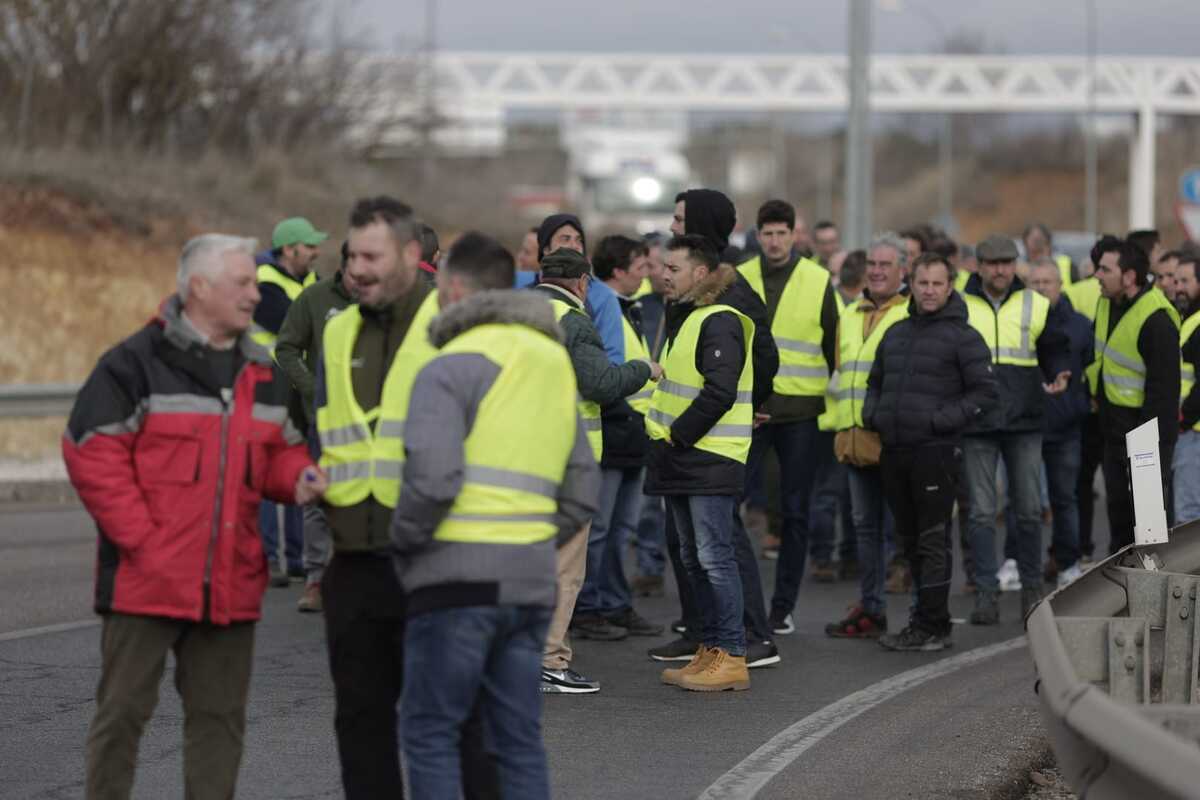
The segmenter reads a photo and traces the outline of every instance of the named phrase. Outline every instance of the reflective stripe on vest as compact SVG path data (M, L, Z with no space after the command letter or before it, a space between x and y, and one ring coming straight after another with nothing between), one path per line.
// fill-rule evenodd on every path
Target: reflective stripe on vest
M519 324L484 324L466 331L443 347L440 354L472 353L482 355L501 369L478 406L473 424L463 443L465 465L463 484L448 514L433 534L436 541L484 544L528 544L552 539L556 534L557 496L576 437L576 380L566 349L543 333Z
M379 406L368 411L361 408L354 394L351 366L354 346L362 325L362 317L357 305L352 305L328 321L323 336L326 404L317 410L317 430L322 450L320 463L329 475L330 485L323 500L333 506L353 506L372 496L384 506L394 507L398 499L404 463L403 429L412 385L420 369L437 353L428 339L428 324L438 312L436 293L430 293L419 308L387 372Z
M1036 344L1045 325L1049 309L1049 302L1045 297L1030 289L1023 289L1011 294L996 313L988 299L971 294L965 296L968 308L969 324L980 333L992 354L993 363L1025 367L1038 367Z
M587 400L580 396L577 400L579 414L594 456L599 463L603 453L603 440L601 414L601 408L598 403ZM585 312L565 301L555 298L549 298L554 311L556 320L560 322L567 313L577 313L592 322Z
M771 331L779 350L780 365L773 382L773 389L777 394L795 396L820 396L824 394L829 378L829 370L823 355L821 317L826 291L829 284L829 272L809 259L801 258L796 265L781 295L771 325ZM739 270L762 300L766 302L761 257L756 257L739 266Z
M639 336L630 321L622 314L622 322L626 362L641 359L649 361L649 349L643 337ZM643 415L647 412L654 387L653 381L647 381L636 393L627 397L627 401L634 410Z
M1143 324L1157 310L1166 309L1174 324L1179 327L1179 314L1159 289L1153 288L1140 296L1117 322L1110 337L1108 332L1112 301L1102 299L1097 309L1095 332L1095 355L1107 401L1116 407L1140 408L1144 403L1146 367L1137 346L1138 338Z
M869 375L879 344L888 330L909 315L908 302L902 301L888 308L874 326L869 335L864 337L867 318L873 311L873 306L864 308L861 302L852 307L840 317L838 337L839 345L838 385L835 391L827 394L826 404L831 413L826 420L827 430L846 430L853 427L864 427L862 415Z
M262 264L257 267L256 279L258 284L268 284L277 286L284 291L290 302L294 302L303 290L316 282L317 278L315 272L309 271L303 281L298 281L289 275L285 274L281 267L269 264ZM271 332L256 323L252 323L250 330L251 337L254 341L267 348L273 355L277 334Z
M750 350L754 329L753 322L747 317L728 306L714 305L695 309L686 318L675 337L664 350L662 361L664 374L672 377L661 379L655 387L646 419L646 430L651 439L670 441L670 427L700 393L705 382L695 363L701 328L705 320L714 314L726 312L734 314L742 324L746 349L734 404L694 446L699 449L744 463L749 453L753 419L752 400L753 374Z

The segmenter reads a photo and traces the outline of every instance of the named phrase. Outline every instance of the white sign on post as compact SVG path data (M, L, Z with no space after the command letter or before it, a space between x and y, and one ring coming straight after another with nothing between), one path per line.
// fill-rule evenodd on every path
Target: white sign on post
M1168 542L1168 530L1162 483L1162 468L1160 462L1158 427L1157 419L1152 419L1126 434L1127 455L1129 460L1131 485L1134 509L1134 539L1138 546L1164 543Z

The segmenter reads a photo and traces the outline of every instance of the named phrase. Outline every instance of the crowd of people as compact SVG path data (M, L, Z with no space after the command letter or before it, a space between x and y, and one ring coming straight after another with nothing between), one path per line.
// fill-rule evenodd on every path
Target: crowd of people
M1179 522L1200 517L1200 397L1194 397L1200 321L1200 255L1194 247L1165 252L1153 230L1100 238L1079 263L1057 251L1045 225L963 246L929 225L877 236L846 251L836 223L806 224L789 201L769 200L758 209L743 248L734 244L737 210L722 192L699 188L679 194L669 235L609 235L590 245L579 217L555 213L527 233L515 255L484 233L461 233L443 253L438 237L404 202L382 195L355 203L336 273L318 280L314 267L328 236L300 217L280 221L265 252L252 239L208 233L188 241L179 258L176 289L152 322L103 356L78 396L62 446L70 477L100 532L94 606L102 616L102 675L87 745L87 796L129 797L141 733L153 710L169 650L185 711L184 776L188 797L232 797L241 756L254 635L266 586L305 582L298 611L324 614L343 790L348 798L402 797L549 796L540 718L543 694L594 694L601 686L578 668L570 641L660 637L647 656L663 663L662 683L697 692L750 689L750 671L782 662L775 638L791 634L802 579L859 581L846 615L824 626L829 637L875 640L890 651L939 651L952 644L949 602L956 525L975 626L1000 622L999 591L1019 587L1023 613L1040 600L1045 582L1070 583L1093 557L1094 475L1102 467L1113 551L1134 540L1124 433L1157 418L1168 512ZM681 611L669 629L638 612L637 599L663 593L669 560ZM908 620L889 626L886 593L910 595ZM777 559L770 595L763 590L761 557ZM1043 524L1052 518L1051 553L1043 558Z

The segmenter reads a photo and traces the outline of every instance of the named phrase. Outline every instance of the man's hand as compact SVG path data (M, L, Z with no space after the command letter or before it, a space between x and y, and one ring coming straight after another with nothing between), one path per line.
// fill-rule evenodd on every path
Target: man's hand
M651 381L658 382L664 375L664 371L662 367L659 363L652 361L648 361L651 371Z
M295 489L295 505L305 505L315 501L325 493L328 487L328 480L325 474L317 467L308 467L302 472L297 481Z
M1071 371L1063 371L1057 374L1053 382L1048 384L1044 383L1043 388L1046 393L1053 396L1061 394L1067 389L1071 375Z
M768 414L760 412L755 412L752 425L753 429L756 429L770 420L771 416Z

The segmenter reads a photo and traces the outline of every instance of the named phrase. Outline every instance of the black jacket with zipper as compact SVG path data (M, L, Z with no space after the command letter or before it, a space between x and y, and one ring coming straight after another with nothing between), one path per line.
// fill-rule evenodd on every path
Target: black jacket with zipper
M945 306L931 314L919 314L915 301L910 299L910 316L892 326L880 342L869 376L863 415L866 426L879 433L884 449L898 449L956 443L966 428L996 406L999 396L989 350L978 332L968 324L966 303L957 293L953 293Z
M654 439L650 444L645 492L652 495L740 495L743 491L745 466L741 462L694 447L736 402L738 382L748 350L743 328L736 316L730 313L718 313L709 317L702 323L695 353L695 367L704 378L704 385L699 394L671 426L671 443ZM668 317L667 340L671 347L685 320L697 308L717 303L728 305L727 296L737 277L736 271L728 265L723 265L690 294L690 298L672 305Z

